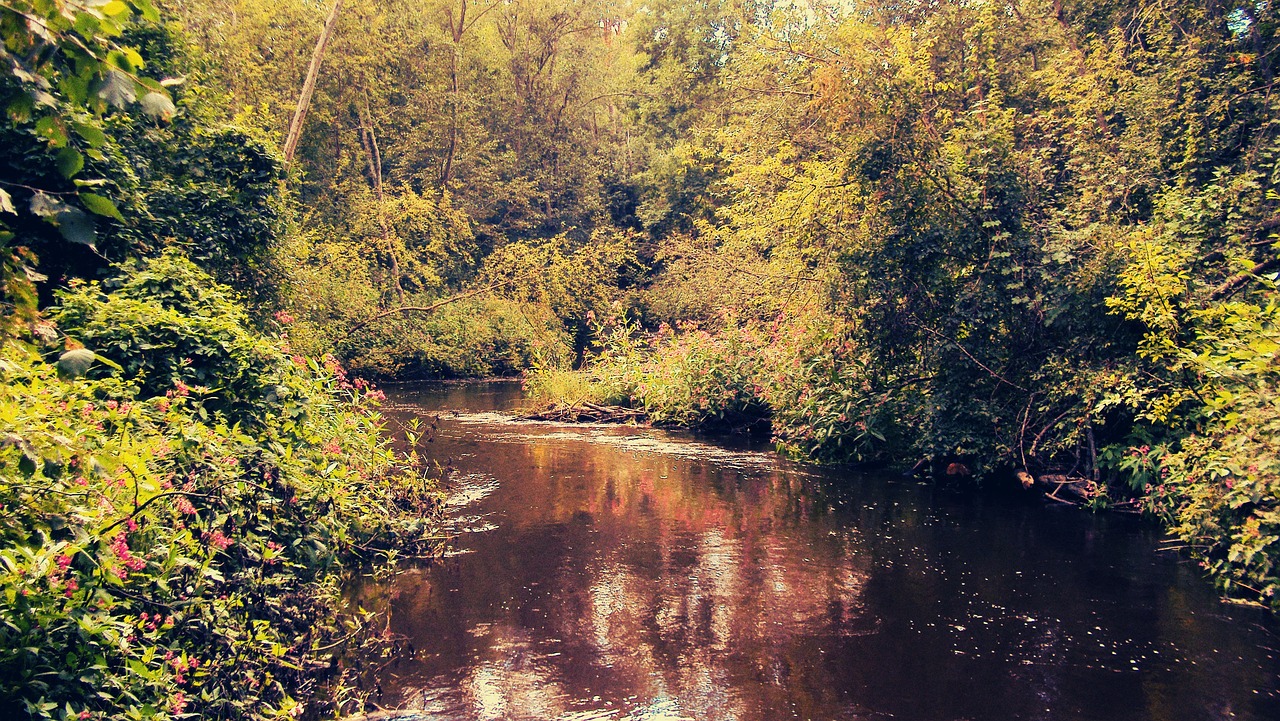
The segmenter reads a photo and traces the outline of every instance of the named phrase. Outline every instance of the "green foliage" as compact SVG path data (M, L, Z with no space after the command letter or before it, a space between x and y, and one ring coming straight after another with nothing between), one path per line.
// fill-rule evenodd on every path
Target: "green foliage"
M191 69L183 39L160 21L150 3L60 1L0 7L0 27L4 28L7 71L0 80L0 94L7 105L7 122L0 126L0 167L4 168L0 206L0 236L12 255L7 265L40 269L8 276L5 284L16 299L29 279L47 275L55 286L73 278L106 275L110 263L152 254L177 243L219 278L260 299L271 299L267 250L280 232L280 166L269 146L242 131L220 126L211 119L206 92L185 76Z
M214 286L206 274L173 250L120 279L112 282L111 293L104 293L100 283L91 283L62 294L51 317L66 334L119 364L141 399L163 396L178 384L206 388L200 399L205 412L271 423L290 401L287 377L293 373L291 367L280 363L280 351L271 341L249 330L246 312L230 298L230 288ZM104 368L97 375L113 372Z
M337 352L350 359L352 369L362 374L381 377L416 378L483 377L516 374L539 365L562 366L567 364L572 352L571 340L566 334L560 321L543 306L533 306L502 298L468 298L444 305L422 317L389 318L359 336L335 342Z
M418 470L416 458L400 458L381 435L376 392L348 379L337 364L291 359L266 338L247 330L222 289L186 261L169 256L126 274L113 294L87 288L67 293L69 332L96 352L70 350L56 366L12 341L0 354L0 501L7 510L0 523L0 715L40 718L235 718L320 717L351 696L334 661L344 638L359 638L363 619L346 611L338 590L344 568L367 561L386 563L398 551L429 551L437 502L433 484Z
M64 253L95 251L98 241L97 218L123 220L112 195L111 166L118 164L117 148L107 139L108 116L137 107L145 115L164 121L176 112L165 79L144 75L145 61L125 36L135 15L153 22L159 18L149 0L104 3L75 0L17 0L0 6L0 100L8 120L0 129L0 163L6 169L0 185L0 268L5 294L0 301L22 313L32 300L33 262L27 233L58 238L53 247Z
M595 329L604 348L591 362L591 390L587 397L601 402L626 404L644 410L647 417L655 423L697 427L745 429L758 424L768 416L768 409L761 397L763 389L759 382L759 337L749 330L731 325L724 331L715 335L690 325L678 334L665 324L650 338L640 338L635 325L620 318L612 318ZM535 391L566 385L556 374L543 371L531 383Z

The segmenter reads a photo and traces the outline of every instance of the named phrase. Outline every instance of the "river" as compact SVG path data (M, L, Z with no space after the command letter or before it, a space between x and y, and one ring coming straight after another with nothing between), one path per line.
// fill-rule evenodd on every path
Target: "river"
M1261 610L1221 604L1195 564L1161 548L1159 532L1143 519L1115 514L1092 514L1019 495L978 495L940 488L894 474L820 468L781 460L764 444L644 428L516 422L504 412L521 403L516 382L405 387L389 394L392 419L441 415L432 454L453 461L450 512L458 537L445 561L401 572L378 592L389 600L390 628L415 648L380 671L384 706L422 711L421 718L451 720L771 721L778 719L899 719L909 721L1040 719L1188 720L1280 718L1280 634Z

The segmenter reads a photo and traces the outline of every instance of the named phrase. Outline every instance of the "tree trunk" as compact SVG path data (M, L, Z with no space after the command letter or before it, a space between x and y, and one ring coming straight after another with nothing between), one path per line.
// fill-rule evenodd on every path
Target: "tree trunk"
M366 108L364 115L361 119L361 138L366 150L371 183L375 192L377 207L377 219L382 238L390 263L392 283L397 299L402 306L405 302L405 292L402 285L399 265L394 243L385 216L385 207L380 153L373 125L371 112Z
M467 0L462 0L459 15L455 23L451 8L447 11L447 16L452 43L452 50L450 72L450 136L441 174L441 190L447 189L452 176L458 141L459 129L459 115L458 110L460 91L459 81L461 45L466 29Z
M334 32L342 0L336 0L327 18L325 25L314 49L308 70L286 138L284 150L284 164L287 169L292 163L305 119L313 96L324 52Z

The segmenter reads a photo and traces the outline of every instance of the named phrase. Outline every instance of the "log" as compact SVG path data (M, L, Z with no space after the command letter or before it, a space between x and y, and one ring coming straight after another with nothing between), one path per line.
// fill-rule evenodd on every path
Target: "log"
M1045 491L1045 495L1052 500L1067 503L1078 504L1090 501L1098 494L1098 484L1091 479L1052 474L1045 474L1034 479L1037 486L1052 489Z
M618 406L604 406L588 402L575 404L557 404L520 416L522 420L546 421L576 423L586 422L609 423L621 423L642 420L645 414L642 410Z

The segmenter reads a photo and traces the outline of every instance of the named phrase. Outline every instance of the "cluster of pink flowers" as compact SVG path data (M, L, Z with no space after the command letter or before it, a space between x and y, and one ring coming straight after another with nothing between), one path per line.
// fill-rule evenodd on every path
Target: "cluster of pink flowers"
M202 539L219 550L224 551L234 543L232 539L223 534L221 530L215 530L211 532L203 532Z
M197 515L197 510L186 496L179 495L175 497L174 505L180 512L186 515Z
M66 554L60 554L55 560L58 569L52 574L50 580L56 586L62 575L67 572L72 562L72 557ZM74 578L68 578L64 583L64 588L63 595L70 599L79 588L78 581Z
M142 570L146 565L146 561L137 556L133 555L127 544L127 540L124 533L119 533L113 539L110 548L114 554L123 564L128 570L137 571ZM127 572L117 572L122 579L127 575Z
M329 455L340 455L342 451L342 447L337 439L335 439L330 441L323 446L323 451Z
M346 390L350 390L354 387L350 382L346 370L335 356L327 353L322 359L327 370L334 376L338 383L339 388Z
M296 319L286 311L282 310L275 313L274 316L277 322L287 325L293 323Z
M148 631L154 631L163 626L173 626L173 619L172 615L163 617L158 614L149 614L144 612L139 615L139 619Z
M166 392L166 398L180 397L184 397L190 394L191 389L192 388L179 379L175 384L174 388Z
M165 653L164 658L173 668L176 674L175 679L177 683L181 684L186 682L185 674L190 671L197 669L200 664L199 660L195 658L185 658L175 655L171 650Z

